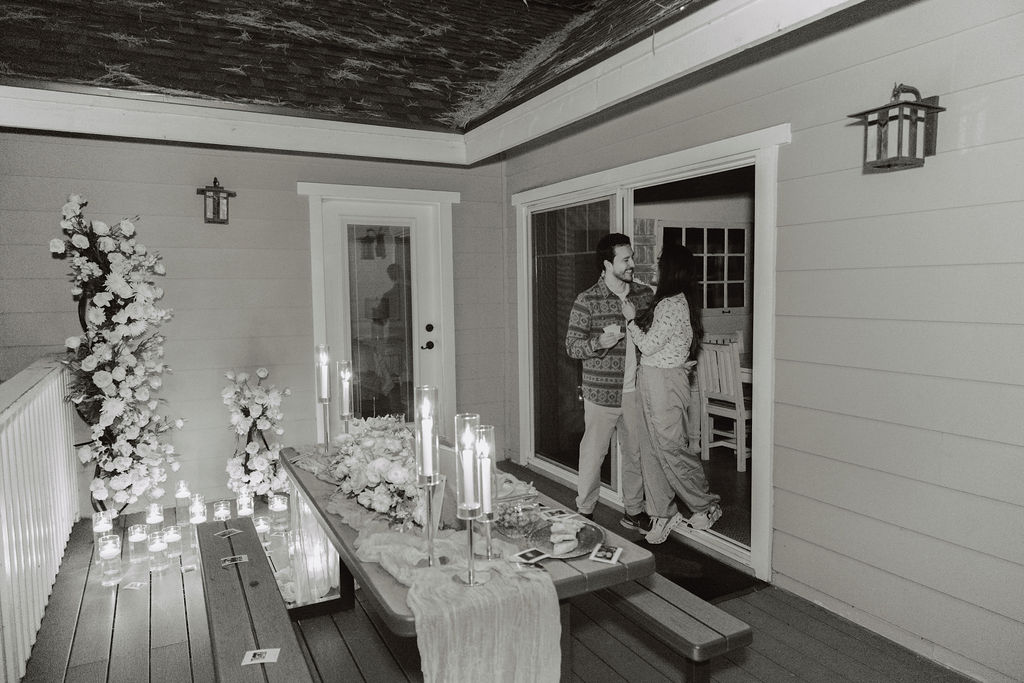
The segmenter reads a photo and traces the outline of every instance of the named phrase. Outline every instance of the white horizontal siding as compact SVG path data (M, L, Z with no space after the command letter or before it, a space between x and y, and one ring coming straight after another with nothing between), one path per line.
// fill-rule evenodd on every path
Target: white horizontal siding
M928 0L886 5L878 16L681 89L667 88L662 99L572 130L547 144L508 159L510 194L788 122L793 142L779 149L775 365L775 539L773 565L777 581L929 656L989 681L1019 679L1024 673L1019 651L1024 611L1013 589L1022 586L1024 507L1024 357L1015 350L1024 348L1024 220L1024 6L1013 0L979 3ZM893 82L905 82L941 99L937 152L921 169L865 176L861 169L862 130L847 114L887 102Z

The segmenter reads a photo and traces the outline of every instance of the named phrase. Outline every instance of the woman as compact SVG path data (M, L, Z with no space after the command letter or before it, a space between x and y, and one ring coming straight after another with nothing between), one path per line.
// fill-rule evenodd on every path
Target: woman
M652 306L638 316L634 306L624 300L622 307L628 330L641 353L638 382L647 434L641 441L641 461L645 487L650 497L648 508L654 522L645 539L650 543L663 543L673 528L685 520L677 510L674 497L678 496L693 513L685 522L692 529L709 529L721 515L720 496L709 493L696 440L689 435L698 433L695 416L691 415L691 375L703 335L693 253L681 245L666 245L658 262L658 284Z

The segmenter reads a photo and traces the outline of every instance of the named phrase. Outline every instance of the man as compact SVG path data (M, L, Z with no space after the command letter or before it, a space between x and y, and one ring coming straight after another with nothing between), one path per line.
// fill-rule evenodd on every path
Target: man
M595 255L602 272L595 284L578 295L571 309L565 347L570 357L582 361L582 389L584 401L584 433L580 444L577 511L591 520L600 490L600 470L613 433L617 428L622 455L622 484L625 512L621 525L646 533L651 530L651 520L644 508L644 484L641 471L639 437L643 419L635 382L637 366L635 347L627 337L620 303L626 299L638 310L644 310L651 304L653 293L650 287L633 282L633 252L628 236L611 232L599 241Z

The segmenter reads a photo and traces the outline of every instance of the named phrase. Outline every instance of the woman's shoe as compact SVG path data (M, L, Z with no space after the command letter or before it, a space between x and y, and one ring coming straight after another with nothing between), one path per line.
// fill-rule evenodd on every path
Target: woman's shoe
M710 529L713 524L722 516L722 510L717 504L703 511L695 513L688 519L686 523L689 528L696 530L705 530Z
M684 522L684 518L678 512L670 518L664 517L652 518L653 522L651 530L646 534L645 539L649 544L659 544L665 541L674 527Z

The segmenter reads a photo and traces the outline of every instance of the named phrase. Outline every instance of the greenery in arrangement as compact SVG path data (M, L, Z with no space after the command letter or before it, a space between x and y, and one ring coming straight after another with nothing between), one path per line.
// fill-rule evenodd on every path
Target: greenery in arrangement
M328 473L339 482L339 490L353 499L362 507L382 514L395 523L404 525L414 523L423 526L426 519L426 508L422 487L417 486L415 468L414 435L398 416L383 416L352 420L349 431L336 437L328 468Z
M283 398L292 395L289 388L280 389L265 383L270 371L261 367L256 370L256 383L252 386L249 373L228 371L225 375L231 382L222 392L223 401L229 408L231 425L236 434L238 444L235 453L228 461L226 469L229 476L228 487L235 492L262 495L283 491L287 486L285 473L279 466L281 443L269 443L266 437L267 431L279 437L284 431L280 424L283 415L280 408Z
M66 237L51 240L49 248L53 257L71 261L71 292L76 301L83 334L66 339L67 357L64 361L72 374L67 398L91 430L91 440L79 445L77 455L83 463L96 463L90 488L94 508L101 510L113 505L122 509L144 496L155 500L163 496L167 468L178 470L174 446L164 441L166 431L184 426L181 419L170 419L159 412L162 402L156 395L169 368L164 362L163 337L157 332L161 324L171 318L171 311L157 305L164 291L154 284L154 276L166 274L160 257L137 241L134 220L123 219L114 225L84 219L82 209L87 203L78 195L71 195L62 209L61 229Z

